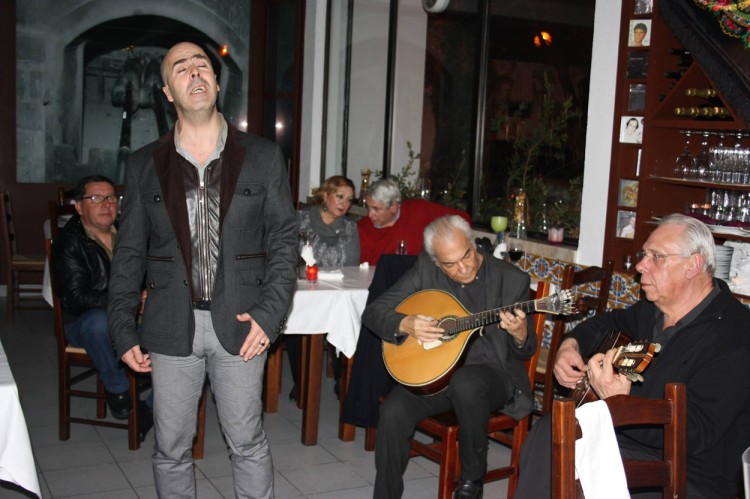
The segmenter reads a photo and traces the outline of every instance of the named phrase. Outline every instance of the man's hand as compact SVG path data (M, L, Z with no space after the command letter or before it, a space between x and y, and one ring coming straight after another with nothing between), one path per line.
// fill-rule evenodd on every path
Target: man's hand
M500 327L509 333L513 338L517 345L523 345L526 340L528 333L528 325L526 319L526 314L520 309L516 309L511 311L500 311Z
M411 315L404 318L400 323L399 330L412 336L418 340L425 343L436 340L443 335L444 329L437 326L438 322L435 318L420 315Z
M629 394L630 388L632 383L623 375L614 370L613 361L617 349L611 349L605 354L597 354L593 355L587 364L589 383L601 400L611 396L621 394Z
M578 382L583 376L586 369L586 366L579 352L577 341L571 338L563 340L558 350L553 371L556 378L561 385L571 389L575 387Z
M150 372L152 371L150 358L148 354L143 354L138 344L126 352L122 357L122 361L128 365L133 371L143 373Z
M242 357L244 361L248 361L252 356L260 355L265 351L270 348L270 341L269 339L261 327L254 321L248 313L243 313L236 316L237 320L241 322L250 322L250 330L241 348L239 353Z

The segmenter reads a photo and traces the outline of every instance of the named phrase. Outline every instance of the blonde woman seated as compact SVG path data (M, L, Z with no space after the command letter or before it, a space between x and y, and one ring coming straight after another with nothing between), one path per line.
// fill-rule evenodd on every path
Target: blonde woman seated
M347 214L353 200L355 191L353 181L343 176L337 175L328 178L314 193L315 204L300 209L297 214L300 225L300 232L303 236L300 241L301 246L306 240L311 243L317 264L323 267L359 266L360 246L357 225L353 218ZM300 336L291 335L286 337L286 345L295 384L289 395L290 399L298 400L298 391L300 356ZM338 397L339 392L340 362L334 361L335 391Z

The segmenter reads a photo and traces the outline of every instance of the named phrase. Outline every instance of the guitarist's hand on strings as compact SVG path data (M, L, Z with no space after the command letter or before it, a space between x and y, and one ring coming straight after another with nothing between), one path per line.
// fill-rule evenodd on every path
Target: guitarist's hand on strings
M508 332L519 346L523 345L526 340L528 333L528 327L526 319L526 314L520 309L516 309L511 311L500 311L500 328L501 328Z
M433 318L419 314L405 317L400 323L399 330L412 336L423 343L430 342L436 340L442 336L444 332L443 328L438 327L438 321Z
M586 370L586 366L579 352L576 339L568 338L560 344L555 362L553 371L556 378L561 385L567 388L573 389L583 376Z
M614 359L617 349L611 349L605 354L597 353L591 357L587 365L589 383L601 400L611 396L621 394L627 395L630 391L631 383L625 376L615 371L613 365Z

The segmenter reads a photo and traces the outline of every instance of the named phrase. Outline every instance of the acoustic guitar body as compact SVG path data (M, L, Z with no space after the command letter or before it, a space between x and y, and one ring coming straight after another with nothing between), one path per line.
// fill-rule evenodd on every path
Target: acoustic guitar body
M383 356L386 367L390 375L408 389L418 394L431 394L441 390L448 384L452 372L461 365L467 347L474 334L481 328L464 331L447 338L438 345L427 349L412 336L408 336L404 342L398 345L387 342L383 342ZM396 308L397 312L407 315L419 314L437 319L441 328L450 329L456 318L468 316L469 312L454 298L448 293L438 290L424 290L411 295Z

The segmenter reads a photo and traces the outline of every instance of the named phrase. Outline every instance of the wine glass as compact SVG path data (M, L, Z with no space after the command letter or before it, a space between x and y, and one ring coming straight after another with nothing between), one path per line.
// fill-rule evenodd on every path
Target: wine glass
M700 149L698 154L694 161L694 167L693 169L694 173L693 177L702 180L707 180L711 169L708 143L709 131L703 131Z
M689 131L685 131L686 136L686 140L683 152L675 159L674 172L675 177L689 178L694 168L694 163L695 161L691 154L689 149L691 132Z

